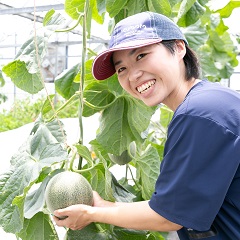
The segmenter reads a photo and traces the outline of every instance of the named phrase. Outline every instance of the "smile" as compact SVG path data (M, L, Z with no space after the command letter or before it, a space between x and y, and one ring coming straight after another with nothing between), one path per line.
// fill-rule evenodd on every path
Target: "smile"
M143 93L149 90L151 86L153 86L156 82L156 80L150 80L152 81L148 81L148 82L143 84L140 86L136 88L139 93Z

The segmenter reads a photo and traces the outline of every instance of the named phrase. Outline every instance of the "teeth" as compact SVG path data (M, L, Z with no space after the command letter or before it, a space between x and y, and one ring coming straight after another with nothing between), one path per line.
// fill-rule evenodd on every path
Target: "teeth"
M140 93L146 92L151 86L155 84L156 80L152 80L148 82L138 87L137 86L137 91Z

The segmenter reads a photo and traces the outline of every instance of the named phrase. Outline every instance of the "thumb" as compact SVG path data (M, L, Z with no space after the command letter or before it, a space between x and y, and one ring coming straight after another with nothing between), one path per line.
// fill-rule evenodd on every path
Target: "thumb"
M66 219L68 217L65 210L63 209L57 209L59 210L55 210L53 214L54 214L54 216L60 220Z

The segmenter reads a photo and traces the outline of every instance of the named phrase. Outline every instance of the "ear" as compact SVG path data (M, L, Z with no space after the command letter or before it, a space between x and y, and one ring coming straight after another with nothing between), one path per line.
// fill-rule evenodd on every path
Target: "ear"
M186 49L185 42L182 40L176 40L176 52L181 60L182 59L183 59L186 53Z

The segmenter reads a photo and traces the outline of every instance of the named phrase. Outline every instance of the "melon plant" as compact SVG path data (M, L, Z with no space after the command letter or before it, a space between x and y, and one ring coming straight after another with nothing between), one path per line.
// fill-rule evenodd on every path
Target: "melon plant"
M124 165L128 163L135 157L136 153L136 144L135 142L131 142L128 149L122 152L121 155L115 155L110 153L108 154L110 159L115 163L119 165Z
M93 205L93 194L91 186L85 177L78 173L69 171L65 171L53 176L46 187L45 196L46 205L48 209L53 215L54 210L65 208L72 205L78 204Z
M50 216L44 213L43 208L46 185L54 170L67 169L71 157L75 154L67 148L73 149L66 140L66 133L59 118L61 111L76 104L78 109L79 135L76 157L78 161L77 169L90 179L93 187L104 199L111 201L123 201L127 202L149 200L159 173L160 162L162 158L166 139L167 127L173 115L163 107L159 107L160 122L152 122L151 118L156 109L147 107L143 102L133 98L123 91L115 75L105 81L95 81L91 73L93 57L102 46L98 46L94 43L94 49L88 48L87 40L91 35L92 20L96 20L100 24L105 23L104 18L106 12L111 18L108 23L109 28L124 17L138 12L153 10L176 19L184 29L190 46L198 52L203 70L203 76L208 77L213 81L217 81L223 78L229 78L233 67L237 65L237 53L229 34L223 20L226 16L226 12L231 13L235 8L240 6L238 1L231 1L223 8L218 10L209 8L207 1L174 1L166 0L166 9L157 4L157 0L142 1L143 5L133 1L120 0L110 6L112 1L101 1L79 0L65 0L65 11L71 17L73 21L78 19L75 26L65 30L72 31L74 27L81 25L82 32L80 41L82 46L78 48L81 61L53 80L56 92L67 101L58 108L54 108L55 97L50 95L43 104L40 115L36 121L28 139L12 157L10 169L0 175L0 226L4 231L14 233L17 238L23 240L36 239L59 240ZM2 71L17 87L31 95L41 91L44 87L44 78L40 67L46 56L48 48L48 43L54 34L66 26L69 21L52 9L44 16L42 28L34 29L34 36L30 35L13 60L3 67ZM94 223L81 230L77 231L67 230L66 239L83 240L89 239L152 240L161 240L167 238L166 233L119 229L111 225ZM65 187L70 178L66 177L61 185L61 191L51 193L51 204L60 201L52 210L76 203L70 201L80 190L76 187ZM129 179L127 172L125 177L118 181L110 171L111 164L107 153L123 153L111 159L119 164L126 164L134 158L130 166L136 170L136 177L132 175ZM96 139L91 140L89 149L83 145L83 137L86 128L83 124L83 117L90 117L97 113L100 114L99 127L96 133ZM128 148L129 141L136 141L138 145L136 156L129 156L130 151L121 152ZM70 189L74 191L68 199L60 198L60 193ZM196 13L196 3L200 7ZM97 155L92 157L90 150ZM69 204L60 206L64 201ZM35 191L30 191L33 187L37 187ZM220 60L221 70L218 66ZM222 58L218 56L227 56Z

